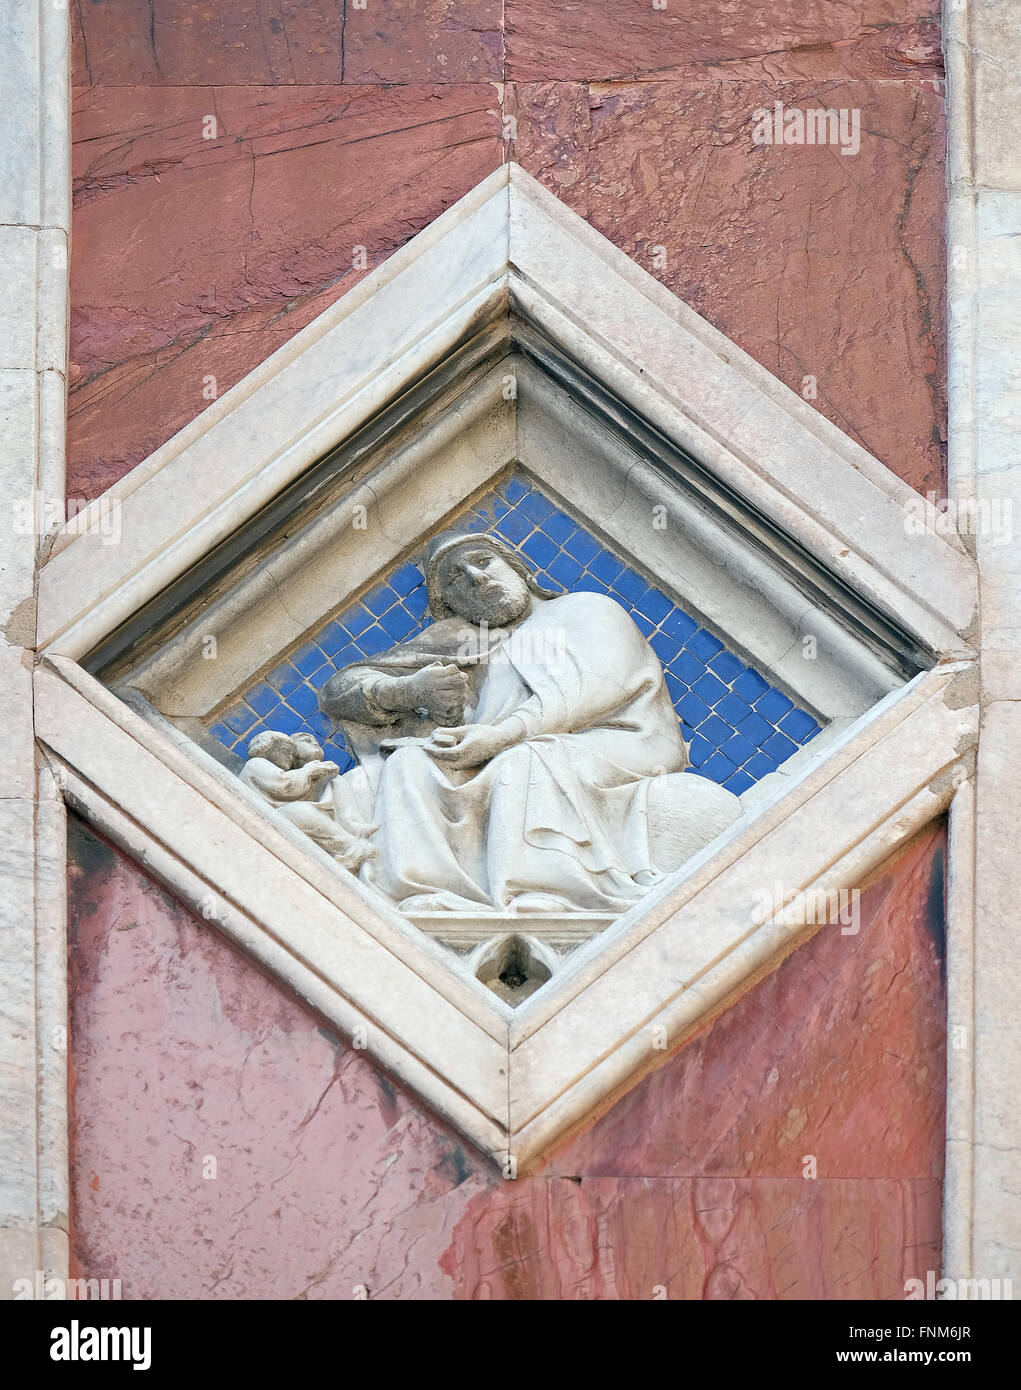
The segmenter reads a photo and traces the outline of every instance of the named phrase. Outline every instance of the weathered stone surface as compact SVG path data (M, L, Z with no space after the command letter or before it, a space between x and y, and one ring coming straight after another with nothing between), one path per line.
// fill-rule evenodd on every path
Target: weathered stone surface
M943 71L936 0L842 0L837 4L805 5L796 0L739 0L726 6L668 3L658 10L647 0L594 0L581 6L571 0L506 0L507 76L510 80L656 78L698 74L729 79L868 78L939 77Z
M939 1269L940 1182L930 1180L838 1180L825 1183L797 1179L599 1178L519 1182L472 1197L441 1265L452 1278L454 1299L635 1299L746 1300L811 1299L903 1299L905 1281Z
M509 91L508 107L518 122L511 156L592 224L793 389L812 398L817 408L914 487L942 491L944 422L943 128L941 98L930 85L833 83L822 94L816 84L720 83L573 84L522 84ZM835 146L753 144L754 111L779 99L786 109L825 106L860 110L860 152L844 157Z
M369 270L480 181L500 160L495 90L481 85L398 88L99 88L81 94L77 104L76 213L73 243L69 495L92 497L106 488L203 410L213 389L220 395L361 278L359 246ZM205 119L215 119L216 139L203 137Z
M73 1143L77 1259L83 1268L121 1279L124 1298L353 1298L360 1284L374 1297L444 1296L450 1285L437 1268L468 1194L485 1190L494 1180L486 1164L353 1049L320 1029L315 1018L99 841L84 831L76 841L72 1026L76 1072Z
M306 84L310 83L471 82L503 76L502 0L372 0L361 9L341 0L238 0L213 6L206 0L73 0L74 85Z
M88 497L106 487L203 409L210 376L221 393L357 281L350 248L365 245L370 266L387 256L509 153L795 389L814 376L817 406L916 487L943 490L942 105L933 7L884 0L818 10L742 3L738 14L600 5L581 22L570 4L508 6L509 76L562 79L503 87L470 79L502 77L496 0L390 0L342 15L329 3L209 11L189 0L105 2L78 11L80 76L91 34L92 90L80 89L76 104L76 196L69 493ZM831 147L755 147L751 140L753 110L775 101L861 110L862 152L847 158ZM292 86L341 80L331 47L342 26L344 86ZM502 116L517 118L517 141L500 141ZM633 72L651 80L623 84L591 80ZM202 139L206 117L216 117L217 139ZM665 269L652 262L656 246L666 248ZM433 83L387 88L359 83Z
M475 82L487 79L502 80L504 64L502 20L503 0L370 0L364 9L347 8L344 36L344 82Z
M214 6L206 0L72 0L72 32L74 40L73 82L77 86L98 85L252 83L304 84L341 81L345 0L235 0Z
M824 6L745 0L724 7L669 4L657 10L646 0L595 0L582 8L568 0L423 0L372 0L360 9L339 0L240 0L213 7L203 0L73 0L74 85L301 84L335 82L387 82L633 78L702 74L727 78L916 78L942 75L937 3L932 0L853 0Z
M942 1176L945 1099L945 989L943 979L943 832L936 829L921 837L863 892L858 904L860 931L843 933L841 925L826 925L772 975L698 1034L577 1138L562 1146L542 1171L565 1176L638 1175L667 1178L702 1176L801 1178L807 1155L815 1156L818 1178L938 1179Z
M509 1183L353 1048L318 1029L315 1018L90 833L77 827L72 842L72 1051L75 1061L73 1170L76 1256L87 1274L122 1279L124 1297L308 1298L413 1298L656 1297L658 1285L671 1297L902 1297L904 1280L938 1268L942 1081L936 949L924 932L941 835L925 836L869 890L857 939L825 929L595 1125L558 1151L545 1170ZM819 1179L801 1177L808 1134L818 1149ZM824 1093L834 1108L828 1119L818 1113ZM694 1132L719 1114L707 1136Z

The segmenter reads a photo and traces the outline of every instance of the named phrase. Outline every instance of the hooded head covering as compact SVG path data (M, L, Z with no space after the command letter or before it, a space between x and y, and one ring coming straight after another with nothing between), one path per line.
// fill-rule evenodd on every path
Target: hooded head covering
M500 538L490 533L479 533L446 531L436 536L427 543L422 558L422 567L425 577L430 613L437 620L453 616L443 597L438 575L439 560L453 550L467 544L483 545L491 549L513 569L526 583L531 593L538 597L549 598L556 596L555 591L545 588L538 583L525 558Z

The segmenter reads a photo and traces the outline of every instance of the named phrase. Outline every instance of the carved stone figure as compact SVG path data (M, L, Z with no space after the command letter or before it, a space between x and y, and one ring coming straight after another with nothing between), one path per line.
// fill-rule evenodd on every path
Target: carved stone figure
M351 817L347 817L347 828L341 828L335 817L333 801L326 789L339 773L338 764L323 760L323 749L311 734L299 733L292 736L277 731L264 731L249 743L248 758L240 774L241 781L253 789L279 813L347 868L355 872L375 851L368 837L373 827L357 824Z
M414 637L335 674L320 691L320 707L343 726L359 765L327 786L335 824L354 839L371 823L375 856L362 862L360 876L408 914L443 912L621 912L733 822L741 813L739 798L707 779L684 772L689 760L658 658L628 614L610 597L587 592L554 594L539 585L522 557L495 536L446 532L429 543L423 564L433 624Z

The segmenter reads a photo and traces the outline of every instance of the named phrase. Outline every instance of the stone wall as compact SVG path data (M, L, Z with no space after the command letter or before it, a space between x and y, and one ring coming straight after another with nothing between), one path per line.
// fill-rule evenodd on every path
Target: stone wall
M93 497L203 410L211 376L220 394L359 280L358 247L371 269L510 156L794 389L813 376L818 408L915 487L941 489L943 471L944 130L937 6L932 0L828 0L818 5L741 0L714 19L714 7L613 0L506 0L367 0L365 10L335 0L238 1L217 8L196 0L75 1L73 315L68 484L70 496ZM777 100L786 106L860 109L861 151L845 158L832 146L755 146L752 112Z
M90 1278L120 1278L125 1298L228 1298L389 1298L677 1298L898 1299L906 1281L939 1270L944 1116L943 831L928 831L865 888L856 935L829 925L592 1123L549 1155L538 1170L512 1182L345 1040L334 1036L231 947L80 823L72 822L71 963L75 1083L72 1122L73 1256Z
M297 0L212 7L194 0L75 4L75 187L68 495L91 498L121 476L507 157L514 158L724 332L918 489L943 488L943 115L936 6L896 0L710 7L624 3L403 3ZM901 1297L904 1280L938 1268L943 1138L942 831L929 832L867 889L857 937L829 927L530 1175L511 1184L366 1060L86 830L73 836L74 1251L85 1272L122 1278L126 1297L342 1297L549 1297ZM846 158L833 146L755 146L752 112L773 103L859 109L861 151Z

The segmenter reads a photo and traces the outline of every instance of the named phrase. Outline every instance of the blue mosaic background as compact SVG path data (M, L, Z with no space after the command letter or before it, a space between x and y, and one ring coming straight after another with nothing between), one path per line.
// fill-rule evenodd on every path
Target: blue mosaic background
M777 767L819 732L819 724L761 675L724 648L724 644L627 565L520 475L514 475L458 520L464 531L490 530L520 550L530 560L539 580L554 589L608 593L629 612L660 658L690 756L693 769L739 794ZM345 744L331 738L331 721L318 711L317 692L333 673L349 663L376 654L422 630L429 622L424 577L416 566L405 563L322 628L211 725L210 733L224 746L244 758L248 742L261 730L312 731L324 746L325 756L346 770L354 761Z

